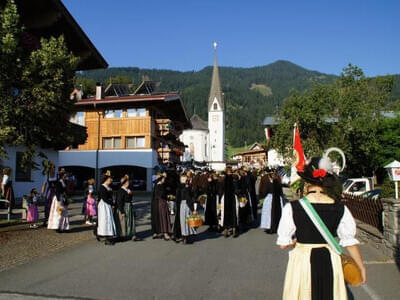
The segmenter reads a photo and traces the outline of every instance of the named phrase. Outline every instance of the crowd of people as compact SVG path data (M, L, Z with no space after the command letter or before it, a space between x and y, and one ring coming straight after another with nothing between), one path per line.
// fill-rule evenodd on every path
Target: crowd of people
M345 247L360 270L360 283L366 283L366 271L357 244L355 222L350 212L341 201L341 182L335 174L322 168L321 158L313 158L299 175L302 179L301 199L288 202L284 197L281 181L277 171L266 168L262 170L250 170L246 167L236 168L227 167L222 173L205 168L201 169L181 169L174 167L155 174L153 181L153 193L151 201L151 224L152 238L184 244L192 243L196 240L197 230L200 225L192 226L189 220L194 217L201 218L208 227L207 231L223 236L236 238L251 228L261 228L268 234L277 234L277 245L284 249L293 249L289 257L283 295L283 299L346 299L347 295L340 257L329 243L316 222L304 206L304 198L313 207L328 231L335 237L339 238L340 246ZM137 234L133 201L133 192L130 188L131 180L127 174L120 179L118 191L113 191L112 184L114 179L108 170L102 177L100 186L97 192L94 179L89 179L85 192L82 210L87 225L93 226L96 238L109 246L122 241L141 241ZM37 207L40 197L45 201L45 224L48 228L61 233L69 229L69 221L68 206L71 202L67 195L67 174L63 168L56 174L55 166L51 166L45 183L40 194L36 189L32 189L29 196L29 206L27 220L32 223L31 227L36 228L39 214ZM2 195L9 197L13 194L9 179L9 171L5 171L2 181ZM257 211L262 206L260 219Z
M204 225L208 226L207 230L227 237L231 236L235 238L250 229L259 227L258 207L262 205L261 227L268 233L276 233L282 209L285 202L278 173L267 168L262 170L250 170L246 167L233 169L228 166L224 172L218 172L206 168L198 169L180 169L176 167L170 167L164 171L156 173L153 179L153 193L151 203L151 231L154 239L161 238L167 241L171 240L185 244L194 242L197 228L189 225L188 219L192 216L202 216ZM118 191L113 191L113 182L120 179L112 177L111 173L108 171L102 175L100 187L97 191L94 179L89 179L85 188L82 209L86 225L94 226L97 239L111 245L118 241L129 240L137 241L142 240L136 235L135 215L133 203L133 191L130 186L131 181L128 175L121 177ZM56 172L55 166L51 165L48 171L47 179L44 183L40 192L35 189L31 189L28 199L29 206L26 220L31 223L31 228L36 228L39 220L38 206L40 202L44 203L44 226L60 233L70 230L68 208L72 201L68 194L68 174L63 168Z
M177 242L188 243L193 242L196 232L196 228L190 227L187 221L191 214L204 213L204 224L208 226L208 231L220 233L227 237L231 236L235 238L250 228L258 227L258 213L259 199L264 199L267 194L272 194L267 202L275 204L263 209L263 219L273 220L268 224L264 223L262 227L269 233L276 232L276 228L279 221L279 211L274 212L270 209L277 207L275 203L276 199L283 199L282 185L276 172L269 169L260 171L250 170L246 167L234 169L227 167L224 172L218 172L204 168L200 170L182 170L170 169L165 172L159 172L154 182L154 190L151 207L151 219L153 238L160 238ZM171 211L176 217L172 226L170 217ZM175 204L172 209L168 202Z

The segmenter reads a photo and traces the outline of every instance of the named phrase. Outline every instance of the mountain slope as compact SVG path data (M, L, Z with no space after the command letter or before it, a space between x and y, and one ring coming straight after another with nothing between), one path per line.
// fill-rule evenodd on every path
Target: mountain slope
M264 134L261 122L265 116L273 114L276 109L289 94L292 89L302 91L311 87L314 82L331 83L337 76L324 74L316 71L311 71L287 61L280 60L268 65L250 68L219 67L221 81L226 109L226 130L227 142L233 146L241 146L246 142L250 144L255 141L264 140ZM159 91L179 91L182 95L185 106L189 116L196 112L202 119L207 120L207 105L211 81L212 67L207 67L199 71L185 72L151 69L143 69L132 67L125 68L113 68L81 72L78 76L94 79L96 81L107 82L110 77L123 76L132 79L135 84L140 83L144 76L156 81L161 81Z

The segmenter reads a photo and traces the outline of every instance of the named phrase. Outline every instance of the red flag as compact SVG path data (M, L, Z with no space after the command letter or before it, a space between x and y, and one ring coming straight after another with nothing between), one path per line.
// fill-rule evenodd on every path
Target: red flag
M296 168L298 172L302 172L304 171L305 163L305 158L303 148L301 142L299 129L297 125L295 123L294 134L293 146L294 150L294 157L295 159L293 164Z

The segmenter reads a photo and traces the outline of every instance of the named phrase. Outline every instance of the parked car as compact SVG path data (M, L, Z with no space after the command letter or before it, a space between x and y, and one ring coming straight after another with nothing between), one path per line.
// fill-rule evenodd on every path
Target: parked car
M368 191L362 194L361 193L361 197L366 198L370 198L374 200L378 200L379 199L381 194L382 194L382 190L380 189L376 189L374 190Z
M372 178L349 178L351 179L347 179L343 185L343 193L347 194L356 195L360 195L366 192L370 191L374 189L373 185L373 181Z

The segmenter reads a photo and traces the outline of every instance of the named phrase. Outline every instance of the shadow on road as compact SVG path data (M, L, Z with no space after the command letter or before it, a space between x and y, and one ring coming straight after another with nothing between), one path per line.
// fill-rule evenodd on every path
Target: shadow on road
M215 232L204 231L196 235L194 239L196 242L206 240L212 239L216 239L222 237L221 233Z

